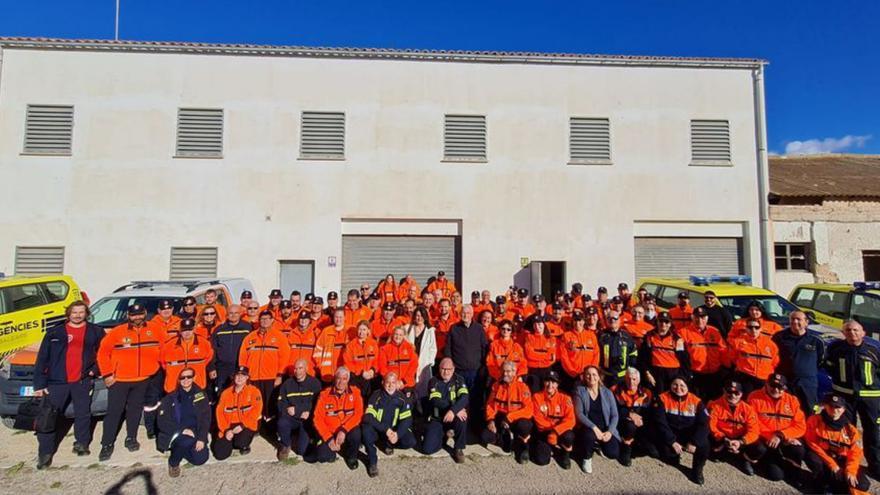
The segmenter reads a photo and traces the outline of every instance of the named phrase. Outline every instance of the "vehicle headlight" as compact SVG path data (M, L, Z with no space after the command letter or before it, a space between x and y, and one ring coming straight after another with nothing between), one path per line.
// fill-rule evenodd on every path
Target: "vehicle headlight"
M4 357L0 362L0 378L5 379L10 379L11 365L9 357Z

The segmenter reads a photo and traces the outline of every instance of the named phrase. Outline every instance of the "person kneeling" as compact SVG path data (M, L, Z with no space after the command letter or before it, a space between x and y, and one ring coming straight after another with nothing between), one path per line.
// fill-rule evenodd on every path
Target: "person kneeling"
M339 366L335 372L333 385L323 390L319 396L315 409L313 418L314 426L319 437L319 442L317 448L317 461L322 462L335 462L337 453L342 455L348 468L353 470L358 468L357 455L361 440L361 423L364 413L364 407L361 393L357 387L349 385L350 377L350 371L344 366Z
M308 375L308 364L305 359L298 359L294 364L294 376L283 383L279 392L278 403L278 418L277 427L280 446L276 454L277 459L283 462L288 458L292 446L295 453L301 456L305 454L310 439L308 429L311 426L307 423L311 416L315 400L321 391L321 385L319 379ZM292 441L296 435L296 443Z
M742 399L743 393L743 385L737 381L729 381L725 384L723 396L709 403L709 420L711 455L716 460L726 457L740 462L744 473L750 476L754 475L754 465L761 456L761 447L758 442L760 427L755 409Z
M262 396L258 388L248 383L249 371L246 366L240 366L236 369L233 379L233 384L222 392L216 408L216 418L218 430L218 435L214 437L212 447L216 460L223 460L229 457L234 449L238 449L241 455L249 454L251 443L258 429L261 416L263 409Z
M487 425L481 436L481 441L485 444L498 444L505 450L513 450L518 463L525 464L530 460L527 447L533 426L533 407L530 388L522 381L517 378L517 364L511 361L505 361L502 366L502 375L501 380L493 384L486 406L486 415Z
M707 416L703 403L696 395L689 393L688 386L683 378L679 377L672 380L669 391L663 393L655 400L653 412L653 422L655 429L657 449L661 457L665 462L675 465L679 465L681 453L686 452L693 454L691 479L695 484L704 485L703 471L709 450Z
M820 413L812 416L807 420L805 440L810 449L806 455L805 462L813 476L813 485L819 488L827 488L826 492L858 494L867 493L870 483L861 464L863 457L859 431L846 414L846 404L842 395L831 393L825 396L822 402L823 408Z
M444 432L451 432L453 437L453 460L457 463L463 463L465 459L463 450L465 446L468 420L467 411L469 400L469 392L463 378L455 373L455 368L451 358L443 358L439 365L439 377L433 377L429 382L428 389L429 393L426 409L428 416L422 444L422 452L430 456L440 450L444 442Z
M206 447L211 420L210 405L205 391L194 383L195 369L187 367L180 371L177 389L166 396L160 402L157 418L158 435L157 446L161 453L171 450L168 462L170 477L180 477L180 463L185 458L191 465L201 465L208 461L209 452Z
M543 391L536 393L532 398L536 433L533 440L533 461L539 465L548 465L555 449L559 449L560 465L563 469L571 469L570 457L574 442L575 412L571 397L565 393L559 392L560 376L554 371L550 371L545 378Z
M619 434L617 430L618 418L618 411L617 404L612 392L604 386L598 368L594 366L587 366L583 373L583 384L577 387L575 393L575 413L578 425L579 444L584 451L581 469L588 474L592 473L592 457L595 450L599 447L605 456L611 459L618 459L620 450L619 443Z
M778 481L788 477L796 486L800 483L801 465L806 453L802 438L806 430L806 420L798 398L786 390L787 379L782 374L770 374L764 388L751 393L748 398L749 404L755 409L760 426L759 455L759 465L768 479Z
M400 390L403 384L398 379L396 372L391 371L384 376L381 390L374 391L369 400L362 424L362 437L368 460L367 471L370 478L378 475L377 464L378 460L376 444L381 437L385 446L383 452L387 455L391 455L394 447L408 449L416 446L416 439L411 430L412 422L412 410L405 396Z

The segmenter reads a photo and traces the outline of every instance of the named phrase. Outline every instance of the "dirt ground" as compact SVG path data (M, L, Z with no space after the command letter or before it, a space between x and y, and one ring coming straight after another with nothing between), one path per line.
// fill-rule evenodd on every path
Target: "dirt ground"
M97 463L98 445L93 441L91 456L77 457L71 453L72 438L65 438L51 468L43 471L35 470L36 440L32 434L0 428L0 493L92 493L241 494L260 493L311 494L454 494L487 493L510 494L537 493L736 493L762 494L799 493L791 486L745 475L731 465L709 462L705 471L706 484L702 487L692 484L683 473L654 459L638 457L629 469L597 455L594 459L594 473L586 476L575 465L568 472L557 466L518 465L510 456L492 447L471 446L466 450L467 462L457 466L444 451L428 458L411 451L398 451L390 459L380 454L378 479L368 478L363 463L353 472L341 461L327 465L309 464L293 458L284 464L275 461L273 448L262 438L255 439L251 455L235 456L223 462L211 460L206 466L190 467L184 464L183 475L177 479L168 478L166 460L142 434L140 452L130 453L123 448L121 438L110 462ZM880 484L873 483L871 492L880 494Z

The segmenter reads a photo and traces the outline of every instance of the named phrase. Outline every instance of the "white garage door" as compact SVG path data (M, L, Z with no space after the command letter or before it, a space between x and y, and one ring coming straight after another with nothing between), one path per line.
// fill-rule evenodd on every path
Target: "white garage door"
M742 254L742 238L685 238L663 237L635 237L635 280L644 277L687 277L691 275L735 275L743 273Z
M447 278L455 282L457 262L456 255L456 236L386 236L342 235L342 284L340 288L343 293L351 289L357 289L362 283L368 283L373 287L389 273L399 282L404 275L411 274L422 288L429 277L434 276L441 270L445 271Z

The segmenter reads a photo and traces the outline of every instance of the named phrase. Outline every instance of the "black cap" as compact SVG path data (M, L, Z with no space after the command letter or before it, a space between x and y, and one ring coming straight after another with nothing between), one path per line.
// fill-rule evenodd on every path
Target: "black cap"
M704 306L700 306L693 310L693 315L699 317L708 316L708 312Z
M585 314L590 315L596 315L598 314L598 310L594 305L593 307L592 305L585 308Z
M614 304L623 304L623 300L618 296L615 296L611 298L611 303Z
M583 294L582 299L583 302L588 302L592 301L592 297L588 294Z
M274 317L273 313L271 311L267 310L264 310L259 313L259 318L261 318L264 316Z
M555 371L550 371L546 376L544 380L546 382L551 381L549 382L553 382L560 383L561 381L559 374Z
M583 285L579 282L577 282L572 285L572 292L576 294L580 294L583 290Z
M502 295L500 295L495 298L496 305L497 304L505 304L506 302L506 297Z
M253 299L253 295L252 291L248 290L244 290L241 294L240 299Z
M276 298L274 297L282 298L283 296L282 291L279 289L273 289L270 291L269 298Z
M445 276L445 271L441 271L443 270L439 271L438 271L437 275L438 277Z
M163 300L159 302L158 307L159 310L172 309L174 308L172 301L168 300Z
M617 287L618 290L623 290L628 289L628 284L624 282L620 282Z
M531 319L533 323L538 322L545 322L546 318L541 314L535 313L531 318Z
M743 388L740 382L733 380L729 380L725 385L723 390L727 393L733 393L737 392L741 393L743 392Z
M661 312L657 317L658 321L665 322L670 322L672 321L668 313L666 312Z
M324 305L323 304L324 302L322 297L318 296L314 296L312 299L312 304Z
M554 291L554 298L558 298L564 296L566 293L560 289L558 289Z
M479 298L480 296L480 292L478 291L472 291L471 293L471 297L474 298Z
M557 302L556 302L552 304L552 309L555 311L564 309L563 305Z
M822 404L828 404L832 405L836 407L845 407L846 404L844 398L839 394L835 392L830 392L824 396L822 400Z
M376 291L373 291L370 295L368 299L374 300L373 299L377 300L382 298L381 297L380 294Z
M308 293L304 296L304 300L307 301L312 301L314 298L315 297L313 293Z
M330 291L329 293L328 291L327 297L328 301L331 300L338 300L338 293L334 291Z
M689 299L689 296L687 292L685 291L680 291L677 297L680 299Z
M767 384L773 387L785 389L787 384L787 380L785 376L778 373L774 373L769 376L767 380Z
M396 308L395 303L391 302L386 302L383 306L383 311L394 311Z
M196 324L195 320L191 318L184 318L180 323L180 329L183 330L191 330L195 328Z
M234 374L239 374L247 376L249 376L249 368L246 366L237 366L235 370Z
M542 302L546 300L542 294L534 294L532 298L533 302L537 303L538 302Z
M292 303L290 300L286 299L280 302L279 307L283 309L292 309Z
M573 320L577 321L581 321L584 320L584 316L585 317L583 312L579 310L575 310L574 312L573 310L572 316Z
M523 288L519 288L516 292L519 297L522 298L528 296L528 289Z
M603 293L607 294L608 293L608 289L604 286L600 286L597 291L597 293L601 294Z
M197 304L197 303L196 299L192 296L187 296L183 298L182 303L183 305L192 304Z
M146 314L146 309L143 305L139 303L135 303L128 307L128 313L129 315L136 314Z
M302 311L299 316L300 321L301 320L303 319L307 319L311 320L311 313L308 311Z

